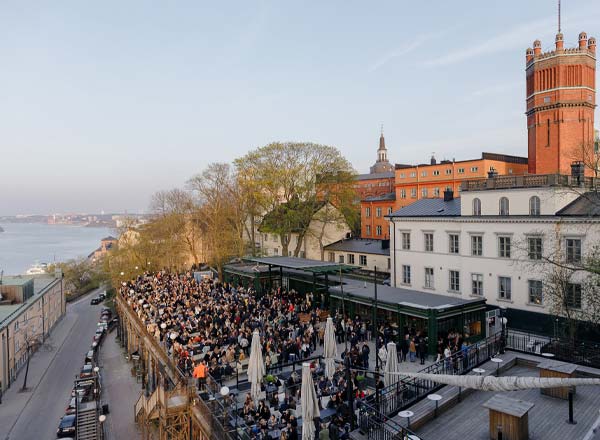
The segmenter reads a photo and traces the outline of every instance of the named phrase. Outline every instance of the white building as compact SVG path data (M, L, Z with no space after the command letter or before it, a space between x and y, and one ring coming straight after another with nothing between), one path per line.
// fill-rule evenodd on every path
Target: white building
M600 237L600 200L596 200L598 205L589 202L588 196L565 185L572 180L567 176L527 175L523 176L507 176L464 182L459 199L453 199L449 192L444 199L426 199L420 200L391 214L391 285L399 287L409 287L449 296L484 297L488 304L531 314L517 313L521 317L529 316L533 319L540 314L551 314L548 302L544 298L544 279L555 266L547 260L576 264L597 244ZM584 276L584 272L575 272L571 281L574 307L582 308L580 284Z
M298 257L303 258L324 261L327 257L324 248L328 245L348 237L352 234L347 222L343 221L343 217L335 207L330 203L325 206L323 206L315 213L303 238ZM296 248L299 237L297 232L291 234L290 240L288 244L288 255L283 255L283 247L279 234L269 233L259 227L256 233L256 239L262 254L268 256L292 256Z
M390 244L389 240L384 240L357 238L352 238L348 239L343 239L325 246L325 258L330 262L359 266L363 269L373 271L376 267L378 272L389 272L391 267L390 252L389 248Z

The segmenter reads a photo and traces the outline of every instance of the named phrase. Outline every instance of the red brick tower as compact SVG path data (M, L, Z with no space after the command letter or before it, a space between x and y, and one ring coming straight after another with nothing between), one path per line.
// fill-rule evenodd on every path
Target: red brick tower
M584 31L579 36L579 44L577 48L564 48L563 36L560 32L556 35L555 50L542 53L540 40L536 40L533 47L526 50L526 106L527 112L529 173L544 174L557 173L570 175L572 162L584 160L584 153L589 154L589 148L593 148L594 132L596 49L596 39L587 37Z

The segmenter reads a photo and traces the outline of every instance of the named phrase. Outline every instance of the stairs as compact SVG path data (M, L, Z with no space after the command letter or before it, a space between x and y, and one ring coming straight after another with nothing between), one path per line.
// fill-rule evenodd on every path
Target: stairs
M96 407L95 402L81 403L77 412L77 440L97 440L98 431L97 410Z

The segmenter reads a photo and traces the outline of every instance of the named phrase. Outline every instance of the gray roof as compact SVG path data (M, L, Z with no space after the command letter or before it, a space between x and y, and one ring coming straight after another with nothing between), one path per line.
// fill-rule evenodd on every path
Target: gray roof
M469 304L484 303L486 299L465 299L458 297L442 295L382 285L377 285L378 300L390 304L396 304L423 309L446 309ZM343 289L345 295L360 297L370 299L374 299L374 289L373 284L347 278L343 278L344 284ZM337 297L341 297L341 290L338 285L329 289L332 294Z
M340 267L339 263L307 259L303 258L279 256L272 257L258 257L248 258L249 261L257 262L257 263L293 269L303 269L319 267Z
M390 255L389 240L364 239L358 238L354 238L350 239L345 239L330 244L324 247L324 251L339 251L357 253L365 254ZM384 241L387 241L387 248L383 248Z
M394 212L386 217L439 217L460 216L460 199L456 198L449 201L445 201L441 198L431 198L427 199L422 199L417 201Z
M377 179L390 178L394 178L396 173L392 172L385 172L383 173L378 173L360 174L356 176L357 181L358 180L366 180Z
M385 194L376 196L372 196L365 198L365 201L392 201L396 200L396 194L395 192L391 192Z
M597 192L588 192L583 194L560 210L555 214L558 216L576 216L595 217L600 216L600 194Z

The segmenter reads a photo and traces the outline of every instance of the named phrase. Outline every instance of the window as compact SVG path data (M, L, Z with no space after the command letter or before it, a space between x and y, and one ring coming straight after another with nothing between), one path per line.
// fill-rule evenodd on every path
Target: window
M428 197L427 196L427 188L422 188L421 191L421 196L424 198Z
M422 177L426 177L427 175L427 171L422 171L421 174Z
M410 173L410 177L414 177L412 178L416 177L416 171L415 173L414 171Z
M402 268L402 283L405 284L411 284L411 267L408 265L403 265Z
M566 239L566 262L569 263L575 263L573 264L581 263L582 256L581 249L581 239Z
M435 197L439 197L440 195L440 189L441 188L438 187L434 188L434 195Z
M451 175L452 173L452 169L446 169L445 172L446 175Z
M511 282L511 278L509 277L505 277L501 276L497 279L499 280L499 291L498 295L500 299L509 300L511 300L512 294Z
M460 290L460 275L459 271L454 270L450 270L449 273L449 290L452 292L459 292Z
M582 305L582 293L581 284L567 283L567 290L565 299L566 307L576 309L581 309Z
M529 200L529 214L532 216L539 216L540 214L540 198L536 196L532 196Z
M473 275L472 273L472 288L471 293L472 295L481 296L483 295L483 274L478 274L474 273Z
M273 250L273 254L276 255L280 254L279 253L279 248L274 248ZM330 260L333 261L335 260Z
M391 215L393 211L392 207L388 207L387 211L387 215Z
M510 258L511 256L511 238L509 237L502 236L498 237L498 246L499 254L498 254L500 258Z
M382 215L382 209L381 207L377 207L376 210L376 217L380 218Z
M405 173L400 173L400 178L405 178Z
M278 240L278 236L276 235L272 235L272 241L273 241L277 242Z
M530 260L542 260L542 237L528 237L528 256Z
M508 198L504 197L501 197L499 203L499 215L504 216L508 216L509 214L509 202Z
M458 254L459 252L459 235L457 234L449 234L449 253L454 254Z
M481 216L481 202L479 198L474 198L472 204L472 215L475 216Z
M340 264L344 264L344 255L339 255L338 257L338 261Z
M348 254L347 256L348 264L354 265L355 263L355 255L353 254Z
M359 255L359 264L362 266L367 266L367 256L365 255Z
M377 236L381 236L382 234L382 227L381 225L377 225L376 228L376 234Z
M406 198L406 189L401 189L400 193L400 197L402 198Z
M425 279L424 287L427 288L434 288L434 269L431 267L425 267Z
M478 167L476 166L472 167L471 167L470 171L473 172L478 172Z
M402 250L410 250L411 241L410 238L410 233L408 232L403 232L402 235Z
M329 262L335 262L335 253L333 252L329 252Z
M433 252L433 233L424 233L424 250L427 252Z
M542 305L543 301L542 290L542 281L538 280L528 280L529 300L529 304Z
M474 256L482 256L483 238L481 235L472 235L471 238L471 255Z
M371 209L370 207L366 207L365 210L365 215L368 219L371 215Z
M464 174L465 170L464 168L458 168L457 171L459 174Z
M387 258L387 267L389 271L391 268L391 258Z
M411 191L411 196L412 198L416 198L417 196L417 190L416 188L412 188Z
M370 225L366 225L366 235L369 236L371 235L371 227Z

